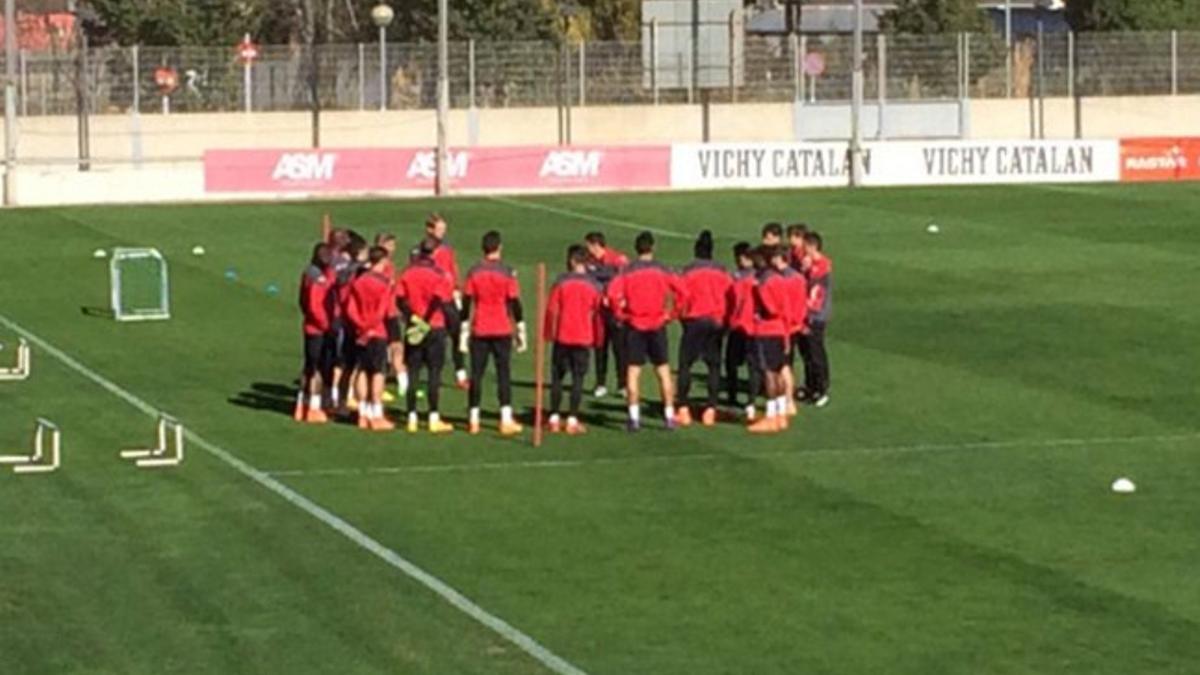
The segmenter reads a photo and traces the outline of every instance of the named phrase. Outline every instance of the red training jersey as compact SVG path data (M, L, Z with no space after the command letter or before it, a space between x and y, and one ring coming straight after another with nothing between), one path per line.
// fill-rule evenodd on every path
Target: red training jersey
M509 311L509 302L519 298L520 292L515 270L496 260L484 260L471 268L467 275L463 291L464 295L472 300L471 317L471 331L474 336L483 338L492 337L510 337L513 333L512 318Z
M731 282L727 305L729 310L728 319L728 324L730 328L748 335L754 334L755 310L754 289L756 285L756 276L753 269L737 269L731 276Z
M606 248L601 256L591 258L589 264L589 274L603 286L607 286L612 280L629 265L629 260L626 255L612 248Z
M677 304L683 293L677 276L665 266L655 261L640 260L631 264L611 282L608 288L607 299L617 319L638 331L651 331L661 329L669 320L668 303Z
M337 306L337 293L333 292L334 286L333 279L328 271L312 264L302 275L300 283L299 303L303 316L303 330L306 335L321 335L331 330Z
M802 333L806 327L808 291L807 278L802 274L789 267L781 272L788 288L789 314L788 321L790 334Z
M446 318L441 308L443 304L452 300L454 285L452 278L438 267L431 259L418 258L401 273L397 283L396 296L405 300L413 314L425 318L432 328L446 328Z
M543 339L567 346L578 347L598 347L604 343L603 323L599 314L603 297L601 284L590 275L572 272L561 275L552 286L547 303Z
M821 256L814 259L807 273L808 289L808 319L814 323L826 323L830 316L832 304L832 261L827 257Z
M683 269L679 279L683 291L679 311L680 318L687 320L709 319L719 325L724 325L728 314L729 293L733 283L731 278L724 266L711 260L695 260Z
M442 241L432 253L431 257L436 266L444 272L450 277L452 284L452 288L457 289L459 284L459 270L457 264L455 251L452 246Z
M755 321L753 333L756 337L785 337L789 335L789 318L791 311L789 304L789 284L781 274L774 270L768 270L760 274L754 290L755 308Z
M789 254L789 263L792 268L799 272L803 272L803 262L805 255L805 249L803 245L794 245L790 247Z
M355 327L357 342L362 345L373 339L387 339L385 320L388 315L389 308L394 306L392 286L392 281L378 272L372 271L361 275L351 284L350 299L347 308L347 317Z

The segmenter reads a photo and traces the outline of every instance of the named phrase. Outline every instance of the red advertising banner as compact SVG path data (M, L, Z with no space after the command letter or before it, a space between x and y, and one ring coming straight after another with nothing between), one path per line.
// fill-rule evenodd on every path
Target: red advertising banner
M426 149L334 149L326 150L216 150L205 152L205 192L308 193L413 191L433 190L435 175L435 151ZM641 189L670 187L671 157L670 146L637 147L538 147L449 149L447 169L452 188L459 191Z
M1200 180L1200 138L1138 138L1121 140L1121 181L1126 182L1169 181L1183 181Z

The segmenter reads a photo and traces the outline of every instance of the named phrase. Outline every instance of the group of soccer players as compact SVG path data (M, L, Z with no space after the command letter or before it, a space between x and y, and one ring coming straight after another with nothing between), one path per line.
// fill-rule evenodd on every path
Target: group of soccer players
M617 388L628 404L628 430L641 430L641 370L649 363L659 384L665 428L716 424L723 374L728 405L742 408L750 433L775 433L786 429L799 401L822 407L828 403L829 368L823 340L831 303L832 264L823 251L821 235L803 225L764 225L760 246L741 241L733 247L733 272L714 260L713 235L702 231L694 245L694 259L677 273L655 260L655 238L649 231L637 235L633 260L609 246L603 233L593 232L566 251L566 271L553 282L547 301L543 338L551 347L548 431L575 435L587 432L580 415L590 358L596 359L595 397L605 397L609 356L615 361ZM515 436L524 430L512 411L511 352L527 350L528 338L516 271L504 264L501 234L492 230L481 238L481 258L460 281L455 251L446 243L446 220L435 214L426 219L424 237L412 250L401 272L394 267L395 236L380 233L372 246L354 231L338 229L316 246L300 284L300 307L304 317L304 370L294 418L309 423L327 423L330 413L356 417L359 428L382 431L396 428L384 413L389 372L394 373L399 396L405 401L407 431L419 432L418 400L423 394L428 406L427 429L434 434L450 433L454 427L440 417L441 379L449 349L459 387L467 390L468 432L481 432L482 381L491 361L496 372L500 435ZM692 371L699 361L707 368L707 397L696 407L690 399ZM682 325L675 380L669 367L667 325L677 319ZM796 354L803 358L804 382L798 385L793 369ZM563 393L568 393L566 416L562 414ZM755 402L766 399L762 415Z

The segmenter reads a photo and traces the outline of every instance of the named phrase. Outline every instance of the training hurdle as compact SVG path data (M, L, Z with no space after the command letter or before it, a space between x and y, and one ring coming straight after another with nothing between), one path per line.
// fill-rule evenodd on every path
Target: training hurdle
M18 343L17 356L17 361L15 367L6 367L0 368L0 381L8 381L23 380L29 377L31 370L31 355L29 345L25 339L21 338Z
M180 422L168 415L160 415L157 424L156 446L152 448L121 450L120 457L124 459L134 459L137 466L141 468L154 468L176 466L182 464L184 457L184 428Z
M35 473L49 473L57 470L61 464L61 432L57 425L44 418L37 418L33 432L32 453L28 455L12 455L0 456L0 464L7 464L12 465L13 472L18 474ZM49 451L47 454L47 435L49 435Z

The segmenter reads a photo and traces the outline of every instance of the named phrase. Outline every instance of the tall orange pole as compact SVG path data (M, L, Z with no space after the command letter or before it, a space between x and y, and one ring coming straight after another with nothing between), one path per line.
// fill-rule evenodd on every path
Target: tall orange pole
M535 399L533 441L534 447L540 447L543 437L543 415L545 351L546 283L546 267L544 263L539 263L537 267L537 310L535 353Z
M321 223L322 233L321 241L329 243L332 229L332 218L330 213L327 212L323 215Z

